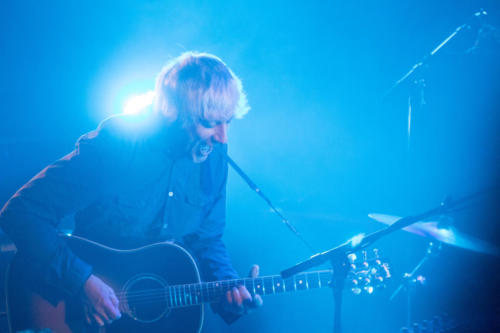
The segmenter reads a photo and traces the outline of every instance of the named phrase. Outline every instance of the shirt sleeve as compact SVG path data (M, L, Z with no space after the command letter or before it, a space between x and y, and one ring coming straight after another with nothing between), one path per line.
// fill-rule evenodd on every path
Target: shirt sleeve
M106 135L97 130L80 138L74 151L45 168L20 189L15 194L5 205L0 213L0 225L15 244L17 248L19 259L26 263L25 277L35 289L46 290L52 290L51 295L41 295L54 302L62 297L73 296L77 294L92 271L91 266L77 257L66 245L63 239L58 236L56 228L62 217L75 212L100 196L104 191L104 180L112 174L106 167L104 149L97 148Z

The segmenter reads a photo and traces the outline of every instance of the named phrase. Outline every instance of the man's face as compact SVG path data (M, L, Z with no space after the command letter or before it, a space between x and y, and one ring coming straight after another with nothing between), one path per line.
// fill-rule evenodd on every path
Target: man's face
M214 147L214 145L227 143L227 131L231 119L217 119L213 116L207 116L198 120L191 131L191 135L193 138L193 145L191 151L194 163L200 163L204 161L212 151Z

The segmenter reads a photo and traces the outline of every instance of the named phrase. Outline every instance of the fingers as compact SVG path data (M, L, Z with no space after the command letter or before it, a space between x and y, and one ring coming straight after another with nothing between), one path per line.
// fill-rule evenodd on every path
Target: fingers
M90 324L95 323L100 326L104 326L106 324L111 324L115 320L121 318L121 314L117 306L116 306L109 301L102 305L95 308L90 307L86 306L85 315L88 323Z
M249 292L245 286L238 286L238 291L242 301L244 302L249 301L251 302L252 301L252 297Z
M89 311L87 306L84 306L84 312L86 319L87 323L90 325L91 325L93 321L92 320L90 316Z
M259 294L252 295L243 284L239 286L234 287L226 292L224 300L225 306L226 309L234 313L241 314L250 312L253 309L262 306L263 302L262 298ZM249 277L254 278L258 277L260 269L259 265L253 265L250 270Z
M108 306L104 308L104 313L107 319L108 324L115 320L119 319L121 316L121 314L117 307L113 306Z
M255 308L261 307L263 305L263 301L261 296L257 294L255 296L254 294L253 300L253 304Z
M114 292L111 293L109 302L105 307L106 313L111 320L116 320L122 317L119 309L119 301L114 293Z
M108 320L104 318L102 318L102 316L100 314L95 314L94 317L98 325L102 327L103 326L105 325L105 321L107 324Z
M258 277L260 269L260 267L258 265L254 264L251 268L249 273L249 277L254 278Z
M239 307L241 307L243 301L240 293L238 288L233 287L232 290L232 295L234 303Z
M84 301L87 307L86 316L88 322L90 321L99 325L100 326L104 326L104 324L110 324L113 320L120 319L121 315L119 308L119 301L112 288L95 275L91 275L84 284Z

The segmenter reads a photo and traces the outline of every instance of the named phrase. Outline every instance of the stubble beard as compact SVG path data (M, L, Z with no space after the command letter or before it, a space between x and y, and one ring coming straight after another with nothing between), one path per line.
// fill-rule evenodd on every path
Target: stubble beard
M191 155L194 163L201 163L205 161L213 150L213 145L208 144L206 140L197 139L193 144L191 150Z

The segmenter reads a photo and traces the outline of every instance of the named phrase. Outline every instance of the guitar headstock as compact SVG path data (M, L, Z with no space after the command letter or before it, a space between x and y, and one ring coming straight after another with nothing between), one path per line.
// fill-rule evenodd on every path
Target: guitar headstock
M369 251L362 251L356 254L351 254L347 256L350 264L350 270L347 276L346 280L350 287L352 293L356 295L365 294L372 294L375 289L385 288L387 280L391 278L389 264L385 259L380 256L380 252L377 248Z

